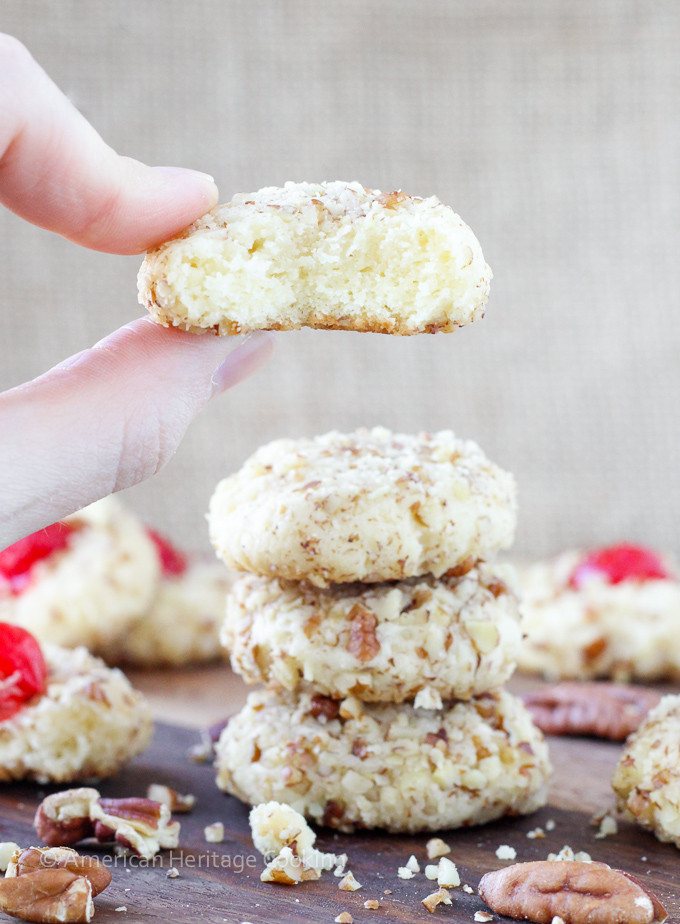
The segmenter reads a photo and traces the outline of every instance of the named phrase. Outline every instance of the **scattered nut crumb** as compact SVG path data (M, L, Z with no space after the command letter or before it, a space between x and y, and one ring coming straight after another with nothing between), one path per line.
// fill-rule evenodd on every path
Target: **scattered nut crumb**
M387 895L391 895L392 894L392 890L388 889L385 889L383 894Z
M165 805L174 813L188 813L195 807L196 801L196 797L192 794L182 794L164 784L156 783L151 783L147 789L147 798Z
M452 848L444 841L439 837L428 839L426 846L427 854L428 859L435 859L450 853Z
M225 828L223 822L215 822L204 827L204 836L206 841L210 843L221 843L224 839Z
M353 919L352 915L348 912L343 912L334 919L335 924L353 924Z
M545 826L545 830L549 832L554 830L556 826L556 823L554 819L551 818L546 821Z
M437 880L438 885L442 887L456 887L460 885L460 876L454 863L446 857L441 857L439 860Z
M123 905L115 908L115 912L127 912L127 906Z
M424 870L426 878L432 881L436 880L438 875L439 870L439 866L437 862L437 864L430 864L426 865Z
M550 861L566 861L593 862L591 857L586 851L579 851L575 853L571 847L566 844L557 854L553 853L550 853L547 858Z
M500 845L496 850L495 854L498 859L507 860L512 860L516 858L517 854L515 848L509 845Z
M487 912L483 911L477 911L474 915L474 921L480 924L487 924L487 922L493 921L493 916Z
M271 882L288 885L295 885L300 882L318 880L321 874L320 870L306 866L289 846L285 846L277 856L266 865L260 876L261 882Z
M0 872L5 872L15 851L20 850L21 849L19 845L13 842L0 842Z
M166 873L166 877L171 879L178 878L180 874L179 875L179 871L175 867L171 867Z
M408 860L406 864L406 868L410 870L413 874L420 872L420 866L415 856L416 855L411 855Z
M348 871L338 884L338 888L343 891L356 891L362 888L361 884L356 880L352 872Z
M398 868L397 875L398 873L399 878L407 880L413 878L414 874L412 870L407 867L403 866Z
M474 894L474 889L468 884L463 884L462 889L465 893L470 894Z
M378 899L367 899L364 903L364 907L369 910L376 910L380 907Z
M599 831L594 835L596 839L603 839L609 836L616 835L618 832L618 825L615 818L607 813L602 816L594 818L596 824L599 822Z
M545 837L545 833L544 829L540 827L536 827L525 834L528 839L536 839Z
M447 889L441 887L429 895L421 902L427 909L430 913L434 913L436 908L441 904L451 905L452 903L450 896Z

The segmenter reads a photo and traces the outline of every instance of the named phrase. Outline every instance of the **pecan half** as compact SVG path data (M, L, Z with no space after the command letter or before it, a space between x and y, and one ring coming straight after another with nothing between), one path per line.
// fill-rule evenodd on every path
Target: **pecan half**
M667 913L656 897L639 882L627 874L601 863L538 861L518 864L483 875L477 892L494 912L514 918L531 921L537 924L550 924L556 916L568 924L659 924L666 919Z
M535 691L524 695L523 699L534 721L544 733L555 735L584 735L604 738L617 741L622 740L637 729L647 714L660 701L661 695L648 688L604 682L581 683L567 682L542 687Z
M94 911L92 896L92 888L88 879L66 869L39 869L27 874L0 880L0 910L14 917L39 924L62 924L62 922L91 922Z
M31 847L16 852L9 864L6 874L7 878L11 878L27 875L41 869L65 869L77 875L85 877L90 882L93 897L99 894L110 885L112 876L110 870L100 861L94 857L82 856L76 851L68 847L52 847L42 848Z
M375 615L356 603L349 612L350 626L350 634L347 649L356 659L364 663L373 659L381 649L376 633L377 619Z
M73 789L47 796L38 808L34 822L39 837L49 846L63 846L92 835L102 842L114 841L121 846L130 849L139 856L150 859L162 848L177 847L180 827L179 823L171 821L171 814L168 806L152 800L142 798L102 799L96 789Z

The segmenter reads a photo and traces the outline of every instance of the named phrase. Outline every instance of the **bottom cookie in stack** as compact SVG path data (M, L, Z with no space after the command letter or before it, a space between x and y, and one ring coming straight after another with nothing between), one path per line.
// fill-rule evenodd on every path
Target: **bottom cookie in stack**
M504 815L529 814L545 804L550 767L546 743L519 699L503 690L486 693L466 702L446 702L441 710L415 708L412 703L362 703L353 696L340 701L308 692L296 695L277 690L251 692L244 708L227 724L216 746L217 786L251 804L273 800L285 802L312 820L346 832L361 828L380 828L395 832L432 831L488 822Z

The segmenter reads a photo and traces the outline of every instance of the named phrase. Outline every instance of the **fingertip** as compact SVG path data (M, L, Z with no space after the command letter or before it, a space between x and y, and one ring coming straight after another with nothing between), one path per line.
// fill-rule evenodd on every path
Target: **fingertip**
M218 203L218 188L212 175L200 171L188 168L162 165L151 168L173 191L182 190L194 198L203 201L205 205L205 212Z

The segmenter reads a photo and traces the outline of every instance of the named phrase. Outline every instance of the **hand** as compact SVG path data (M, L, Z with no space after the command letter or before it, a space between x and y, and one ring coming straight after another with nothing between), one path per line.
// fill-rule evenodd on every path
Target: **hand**
M211 397L230 387L259 367L274 350L271 335L257 332L235 349L228 338L193 335L160 327L146 317L133 322L36 379L0 395L0 548L106 495L125 488L155 474L173 454L194 416ZM85 247L116 254L138 254L169 238L216 204L218 191L211 177L191 170L148 166L115 153L69 102L16 39L0 34L0 202L27 220Z

